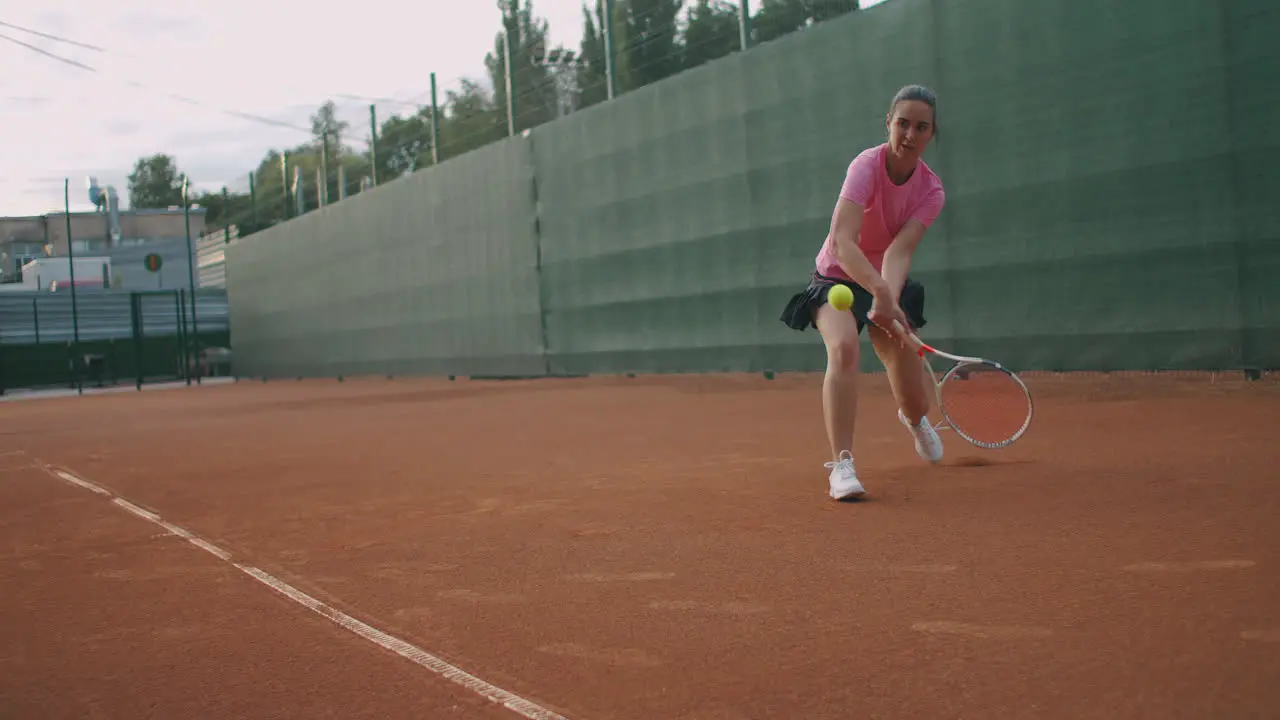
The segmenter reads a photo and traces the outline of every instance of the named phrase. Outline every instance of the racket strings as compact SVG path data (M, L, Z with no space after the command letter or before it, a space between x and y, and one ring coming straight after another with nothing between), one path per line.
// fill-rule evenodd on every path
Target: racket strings
M1030 399L1022 385L1008 373L992 368L962 367L945 378L941 395L942 410L953 429L980 445L1000 445L1014 439L1024 430L1030 415Z

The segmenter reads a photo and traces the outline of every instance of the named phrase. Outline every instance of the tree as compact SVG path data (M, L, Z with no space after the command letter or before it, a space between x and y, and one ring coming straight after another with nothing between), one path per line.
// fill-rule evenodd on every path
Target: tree
M392 116L383 122L379 131L377 144L378 178L389 180L413 172L417 169L431 164L430 108L426 107L407 117Z
M580 44L579 55L584 64L578 68L577 85L580 93L579 108L585 108L605 101L608 96L606 67L602 29L604 25L601 4L595 0L595 13L583 4L583 36Z
M457 156L499 140L506 136L506 126L505 113L499 109L480 83L470 79L463 79L460 90L447 92L443 118L440 125L440 159Z
M682 69L682 49L678 19L684 0L615 0L613 25L615 32L619 91L634 90L679 73Z
M166 154L160 153L151 156L140 158L136 161L133 172L128 176L128 189L130 197L130 208L135 209L160 209L182 204L181 177L174 158Z
M536 126L555 118L557 114L558 98L555 84L546 68L533 64L533 57L545 48L548 31L548 21L534 17L531 0L525 0L522 8L520 0L497 0L497 5L502 13L505 34L509 36L512 49L512 71L515 100L515 129L517 133L524 129ZM487 55L484 62L493 87L493 105L503 113L503 127L505 131L505 114L507 109L505 47L504 32L495 36L494 50Z
M220 192L216 193L210 192L201 192L194 195L192 199L192 203L206 209L205 222L207 228L220 227L227 218L228 212Z
M336 106L332 100L327 100L311 117L312 135L318 146L323 139L327 130L330 148L341 148L343 135L349 127L349 123L336 119Z
M739 6L727 0L697 0L688 10L684 38L684 69L693 68L741 49Z
M766 42L776 39L814 23L822 22L858 10L859 6L858 0L763 0L763 4L752 21L756 41Z
M580 107L586 107L604 101L607 97L607 81L604 39L603 35L606 21L610 23L613 34L614 61L613 66L617 92L624 93L676 74L685 68L679 18L684 0L615 0L613 18L605 19L599 0L590 0L595 10L583 5L583 35L579 51L586 64L579 70L578 85L581 90Z

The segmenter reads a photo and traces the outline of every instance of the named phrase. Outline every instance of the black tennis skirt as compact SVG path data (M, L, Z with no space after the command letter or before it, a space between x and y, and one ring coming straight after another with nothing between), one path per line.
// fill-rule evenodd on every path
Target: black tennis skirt
M799 331L816 326L815 318L818 308L827 302L828 293L834 285L843 284L850 288L854 296L853 311L860 334L867 321L867 317L873 301L872 295L858 284L853 282L825 276L815 271L807 287L791 297L784 309L780 318L787 326ZM923 285L909 277L905 283L899 299L900 306L916 331L926 324L924 313L925 294Z

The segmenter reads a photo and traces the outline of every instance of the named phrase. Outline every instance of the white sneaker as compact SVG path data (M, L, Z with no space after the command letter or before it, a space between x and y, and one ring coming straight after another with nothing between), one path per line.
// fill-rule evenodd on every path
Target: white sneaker
M824 466L831 470L829 478L830 488L829 495L836 500L841 500L860 497L865 494L865 490L857 478L852 455L847 451L842 451L837 462L828 462Z
M913 436L916 452L921 458L931 463L938 463L943 458L943 445L941 439L926 417L922 418L919 426L912 426L899 408L898 417L901 423L906 426Z

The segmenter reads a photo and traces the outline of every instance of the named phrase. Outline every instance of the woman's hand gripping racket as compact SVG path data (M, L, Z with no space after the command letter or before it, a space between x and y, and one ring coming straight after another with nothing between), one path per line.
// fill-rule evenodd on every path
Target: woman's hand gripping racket
M1032 420L1034 407L1030 392L1020 378L1010 370L992 360L955 355L938 350L920 340L915 334L904 330L899 322L894 321L894 329L921 358L925 371L933 385L937 404L945 421L935 428L949 427L965 440L977 446L992 449L1007 447L1024 435ZM939 380L928 360L926 352L956 363Z

